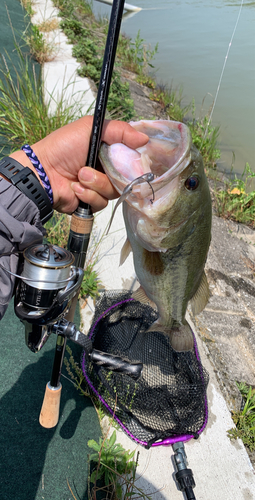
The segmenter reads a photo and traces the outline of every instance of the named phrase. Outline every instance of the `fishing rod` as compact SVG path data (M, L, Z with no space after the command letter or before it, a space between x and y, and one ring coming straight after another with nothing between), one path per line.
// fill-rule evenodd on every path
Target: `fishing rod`
M113 0L109 25L99 86L97 96L90 143L86 165L95 169L99 150L109 91L112 75L118 41L125 0ZM59 332L57 336L55 355L50 383L47 384L44 399L40 416L40 422L42 426L49 427L49 421L51 427L57 424L58 420L61 389L60 378L67 337L63 332ZM67 249L74 255L74 265L79 268L83 269L85 261L94 219L90 205L80 201L77 209L72 215ZM69 321L73 321L74 314L79 292L79 286L73 299L70 310L66 317Z

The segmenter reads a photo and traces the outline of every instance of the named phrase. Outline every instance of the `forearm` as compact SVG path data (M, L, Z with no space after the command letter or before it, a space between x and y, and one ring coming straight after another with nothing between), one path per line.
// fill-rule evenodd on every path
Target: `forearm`
M25 153L21 150L10 154L9 156L17 161L22 165L25 167L29 167L34 173L37 177L40 182L40 178L36 170L32 164L29 160ZM0 177L3 178L5 177L0 173Z

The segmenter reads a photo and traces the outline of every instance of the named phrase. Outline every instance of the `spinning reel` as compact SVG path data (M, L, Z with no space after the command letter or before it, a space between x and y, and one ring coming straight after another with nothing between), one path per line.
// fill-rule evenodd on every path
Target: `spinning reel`
M143 365L139 362L130 362L129 360L93 349L91 340L81 331L77 329L74 323L67 320L66 316L70 310L74 299L78 294L82 281L84 273L82 269L73 265L74 258L71 252L55 245L47 244L37 244L29 247L24 251L24 267L16 286L14 305L15 312L25 327L25 338L26 344L31 351L35 353L41 350L49 337L53 333L57 334L57 342L51 379L47 386L43 406L40 418L41 425L48 428L56 426L58 420L61 386L60 379L62 362L67 338L82 346L92 362L103 366L108 370L124 373L136 379L140 376Z
M69 310L72 299L80 288L83 276L83 271L79 268L73 266L74 258L70 252L54 245L43 244L39 244L28 247L24 252L24 267L20 279L16 288L15 301L15 313L25 326L25 336L26 344L32 352L38 352L43 346L51 334L67 312Z

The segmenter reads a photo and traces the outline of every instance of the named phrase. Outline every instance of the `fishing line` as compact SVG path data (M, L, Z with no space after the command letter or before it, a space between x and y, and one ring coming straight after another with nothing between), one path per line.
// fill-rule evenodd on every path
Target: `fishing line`
M207 135L209 126L211 122L216 103L221 85L226 66L227 61L229 56L229 54L236 31L239 21L244 2L244 0L241 0L241 3L239 9L238 15L236 21L230 40L226 54L223 65L219 80L218 85L216 92L215 97L209 118L204 135L200 149L201 152L205 139Z
M173 8L171 7L160 7L156 8L142 8L142 11L146 11L157 10L170 10Z
M154 174L150 172L151 173L146 173L141 176L138 177L125 187L122 194L115 205L107 230L106 235L108 235L111 225L117 209L118 207L126 198L132 191L133 187L144 182L148 183L152 191L153 198L150 201L152 205L155 198L155 193L153 188L150 182L152 182L154 178Z
M35 278L30 278L23 275L19 275L14 273L7 269L0 263L0 268L6 272L8 274L17 278L21 279L25 281L30 281L35 282ZM56 280L53 282L57 284L62 283L60 284L67 282L72 281L73 278L75 274L75 270L73 269L71 269L71 273L70 277L66 279ZM37 278L36 280L38 284L41 283L49 283L49 279L47 280L42 280ZM3 255L8 255L6 254L5 254Z

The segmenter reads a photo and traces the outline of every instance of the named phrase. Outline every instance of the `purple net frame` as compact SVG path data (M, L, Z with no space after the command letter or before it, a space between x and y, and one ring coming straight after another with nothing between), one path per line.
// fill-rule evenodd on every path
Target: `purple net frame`
M115 414L111 407L107 403L98 392L93 385L87 375L86 370L86 362L85 358L86 354L85 351L82 356L81 364L83 373L86 380L89 386L94 393L97 397L103 404L115 420L129 437L134 441L139 444L146 447L148 443L139 439L133 435ZM181 441L186 442L196 437L194 434L182 434L184 435L173 436L156 442L152 444L152 447L164 445L167 446ZM134 300L133 298L129 298L115 304L102 313L93 326L91 330L89 338L91 339L93 335L95 329L98 324L105 315L113 309L123 304ZM198 350L196 339L193 330L192 332L194 339L194 348L196 357L199 364L200 371L201 375L201 379L204 380L201 362ZM206 426L208 421L208 403L206 393L205 396L205 417L203 426L201 428L197 433L199 435L202 433Z

